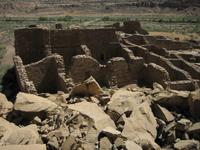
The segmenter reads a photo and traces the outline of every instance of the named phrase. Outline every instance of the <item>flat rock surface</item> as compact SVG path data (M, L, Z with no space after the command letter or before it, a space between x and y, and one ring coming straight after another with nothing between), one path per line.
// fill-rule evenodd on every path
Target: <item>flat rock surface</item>
M31 94L28 94L20 92L21 93L18 93L15 104L14 105L14 109L19 111L26 112L35 112L33 113L45 111L48 111L46 112L51 111L57 108L57 105L49 100L42 97Z
M93 120L95 124L95 126L99 131L103 129L108 126L114 127L115 129L115 125L114 123L111 119L97 104L88 102L87 101L83 101L83 102L78 103L67 106L69 107L69 109L75 110L87 116Z
M0 150L46 150L46 145L42 144L35 144L31 145L12 145L4 146L0 146Z

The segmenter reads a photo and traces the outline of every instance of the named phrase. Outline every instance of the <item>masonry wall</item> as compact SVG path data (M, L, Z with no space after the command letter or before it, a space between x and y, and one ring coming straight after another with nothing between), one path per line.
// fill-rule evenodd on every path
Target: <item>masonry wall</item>
M15 30L15 45L16 55L20 56L22 60L25 65L30 63L35 62L45 57L45 52L44 54L45 48L44 33L45 29L35 28L24 28L26 29L21 29Z

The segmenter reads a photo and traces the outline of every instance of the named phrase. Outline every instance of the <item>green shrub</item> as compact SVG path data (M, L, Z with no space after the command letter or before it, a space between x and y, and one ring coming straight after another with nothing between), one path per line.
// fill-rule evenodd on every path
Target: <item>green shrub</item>
M39 17L38 20L41 21L48 21L50 19L47 17Z
M64 16L63 17L59 17L58 16L57 21L70 21L74 18L71 16Z

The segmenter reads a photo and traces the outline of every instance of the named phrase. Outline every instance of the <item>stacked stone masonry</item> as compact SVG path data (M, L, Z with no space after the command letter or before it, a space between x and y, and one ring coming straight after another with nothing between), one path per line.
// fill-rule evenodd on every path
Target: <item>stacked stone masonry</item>
M21 29L17 29L15 32L15 43L16 55L14 58L17 76L21 91L31 93L40 93L47 92L54 93L58 91L69 91L72 86L79 83L92 76L97 80L100 85L109 87L114 86L122 87L129 84L136 83L151 87L155 81L164 87L179 90L187 90L192 91L199 87L200 73L200 51L199 46L189 42L183 42L169 39L162 36L152 36L142 29L140 23L133 21L129 22L125 22L123 26L119 24L109 27L94 29L50 29L39 27L32 27ZM190 52L192 48L194 52Z

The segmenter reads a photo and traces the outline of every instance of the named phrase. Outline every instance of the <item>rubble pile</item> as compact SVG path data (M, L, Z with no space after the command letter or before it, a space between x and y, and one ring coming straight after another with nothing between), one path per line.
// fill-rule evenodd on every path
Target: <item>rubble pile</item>
M28 149L49 150L110 150L108 149L120 150L124 149L129 150L147 150L152 149L156 150L163 149L190 150L199 150L200 130L199 111L200 91L191 92L185 91L176 91L168 89L164 89L161 85L154 83L154 88L139 87L133 84L119 89L111 89L101 88L94 79L91 77L78 86L83 88L74 87L71 93L58 92L57 94L42 93L37 95L19 92L14 103L9 102L5 96L1 93L0 102L0 110L1 114L0 123L0 150L24 150ZM85 83L93 83L90 85L85 87ZM96 87L91 89L91 86ZM74 96L74 93L79 94Z

